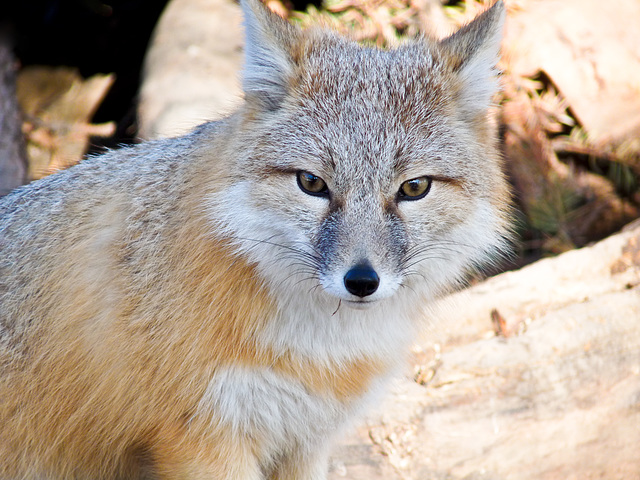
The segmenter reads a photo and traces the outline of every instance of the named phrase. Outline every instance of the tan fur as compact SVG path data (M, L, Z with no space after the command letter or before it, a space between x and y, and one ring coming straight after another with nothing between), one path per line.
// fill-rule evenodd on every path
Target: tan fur
M0 479L153 479L320 480L326 477L326 458L332 436L370 401L381 383L398 367L415 328L414 318L422 303L457 284L471 266L486 263L501 245L507 222L508 192L486 116L496 42L484 38L499 36L501 3L461 36L441 43L424 39L387 53L361 46L323 30L301 31L275 18L254 0L243 2L248 21L247 66L245 70L245 104L230 118L201 126L188 136L111 152L19 190L0 201ZM347 291L346 273L365 260L381 275L379 289L365 295ZM401 183L424 175L433 179L434 192L416 202L398 198ZM295 183L299 171L309 171L325 179L331 195L311 196ZM477 50L490 59L480 62L474 56Z
M141 300L135 295L124 301L118 301L118 314L107 317L100 303L94 303L100 296L75 282L46 284L41 288L75 300L51 316L66 324L58 324L55 331L37 332L47 337L46 349L23 370L3 377L8 386L1 389L9 396L0 404L3 409L20 410L20 404L10 405L25 398L31 399L29 417L1 414L6 421L0 430L3 437L32 434L36 431L49 437L34 448L43 449L43 457L54 463L60 449L70 452L77 451L77 464L83 464L90 460L98 472L115 452L101 441L107 433L114 438L105 438L106 442L139 444L142 449L153 448L145 443L158 424L173 424L187 418L195 409L215 365L229 363L259 363L266 357L250 342L250 333L256 329L272 306L263 288L253 280L252 268L225 253L223 245L186 226L176 232L175 241L169 247L180 276L166 286L160 283L152 299ZM81 332L84 318L97 318L85 338L69 338L69 332ZM3 452L4 441L0 446L3 467L10 473L14 452ZM79 247L73 254L78 256L77 265L92 265L93 258L83 258ZM206 329L210 318L227 318ZM132 316L136 320L126 325L121 321ZM113 299L107 299L107 305L114 309ZM99 423L91 422L94 416L102 417ZM171 319L185 320L177 326ZM171 325L171 330L162 328L163 323ZM76 279L73 271L64 274ZM190 239L189 246L179 241ZM119 280L114 272L112 283ZM65 393L57 396L52 389ZM52 399L58 399L60 404L52 404ZM122 371L130 377L123 380ZM136 310L144 311L142 318Z
M328 393L343 401L360 397L368 390L373 379L387 373L388 367L382 359L371 359L363 358L345 365L337 365L329 367L314 364L308 361L301 361L293 357L278 357L273 364L274 369L288 376L295 378L305 385L309 390L321 393Z
M159 261L172 261L173 278L154 278L155 290L145 297L134 289L121 296L132 285L125 271L94 252L104 244L114 250L113 259L128 255L122 229L128 206L116 196L95 211L99 224L86 226L93 234L71 244L67 253L74 263L56 265L56 274L33 279L45 295L41 300L54 306L47 314L53 321L39 326L24 342L38 352L36 357L29 356L28 364L4 374L0 382L0 439L0 478L15 478L30 470L36 477L40 471L85 478L101 478L104 470L120 471L124 479L147 467L164 478L204 478L218 470L231 457L240 469L242 455L232 440L221 442L220 437L229 433L195 435L193 426L187 427L216 365L240 365L270 368L307 386L312 391L333 395L345 402L364 393L373 378L387 370L381 359L364 359L331 368L289 355L285 357L256 345L251 338L276 307L252 268L209 233L203 217L192 214L202 208L190 202L207 194L194 188L181 206L186 222L176 225L156 249L166 252ZM237 478L223 470L212 478ZM23 455L22 445L30 445L31 455ZM23 399L29 399L29 409L23 412ZM47 338L43 349L39 347L39 338ZM206 454L201 463L189 460ZM211 318L225 318L225 322L211 322ZM204 442L201 438L211 436L216 441ZM37 467L31 463L34 456L40 459ZM73 301L57 302L58 297Z

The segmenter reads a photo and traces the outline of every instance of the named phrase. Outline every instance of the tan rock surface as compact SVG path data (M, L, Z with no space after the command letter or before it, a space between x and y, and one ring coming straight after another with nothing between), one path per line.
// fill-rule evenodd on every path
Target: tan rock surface
M559 89L582 125L588 133L593 143L604 144L608 142L619 143L632 140L640 134L640 28L640 3L636 0L621 0L611 3L594 0L541 0L525 2L523 9L510 15L503 47L509 59L510 68L516 73L527 76L535 75L538 70L544 71Z
M151 45L145 60L143 85L140 92L140 101L138 109L139 137L146 139L177 136L206 121L221 118L233 110L241 95L239 74L243 59L243 31L241 27L241 13L239 5L232 0L174 0L169 3L156 27Z

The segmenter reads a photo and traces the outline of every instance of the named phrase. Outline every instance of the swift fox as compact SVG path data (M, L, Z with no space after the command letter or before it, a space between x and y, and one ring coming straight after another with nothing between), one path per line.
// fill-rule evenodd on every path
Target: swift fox
M491 261L504 246L509 197L487 112L497 85L495 69L504 14L502 1L445 40L416 39L388 51L362 45L321 28L300 29L275 16L256 0L244 0L247 57L243 76L244 104L227 119L203 125L185 136L112 151L13 192L0 201L0 479L240 479L317 480L326 478L330 442L377 394L401 364L416 330L422 306L460 282L469 270Z

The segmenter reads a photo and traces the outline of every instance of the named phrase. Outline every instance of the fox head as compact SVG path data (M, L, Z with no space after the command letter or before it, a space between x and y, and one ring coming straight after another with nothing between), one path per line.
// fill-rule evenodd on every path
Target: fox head
M270 287L330 304L362 309L384 303L406 291L428 298L459 281L469 269L487 263L503 244L508 193L487 115L497 84L495 67L499 50L505 6L500 1L463 29L441 41L420 38L388 50L364 46L324 29L300 30L268 11L256 0L243 1L246 32L246 60L243 79L245 103L237 117L234 151L240 151L225 171L228 184L211 197L212 216L244 255L254 262Z

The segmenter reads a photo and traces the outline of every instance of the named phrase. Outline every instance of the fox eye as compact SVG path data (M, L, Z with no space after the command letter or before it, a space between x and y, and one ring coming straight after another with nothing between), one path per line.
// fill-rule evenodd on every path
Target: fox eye
M417 200L423 198L429 193L433 179L427 176L423 176L403 182L398 193L398 198L402 200Z
M320 196L327 197L329 192L328 188L325 182L319 177L308 172L304 171L299 171L297 174L297 182L300 189L307 194L314 196Z

